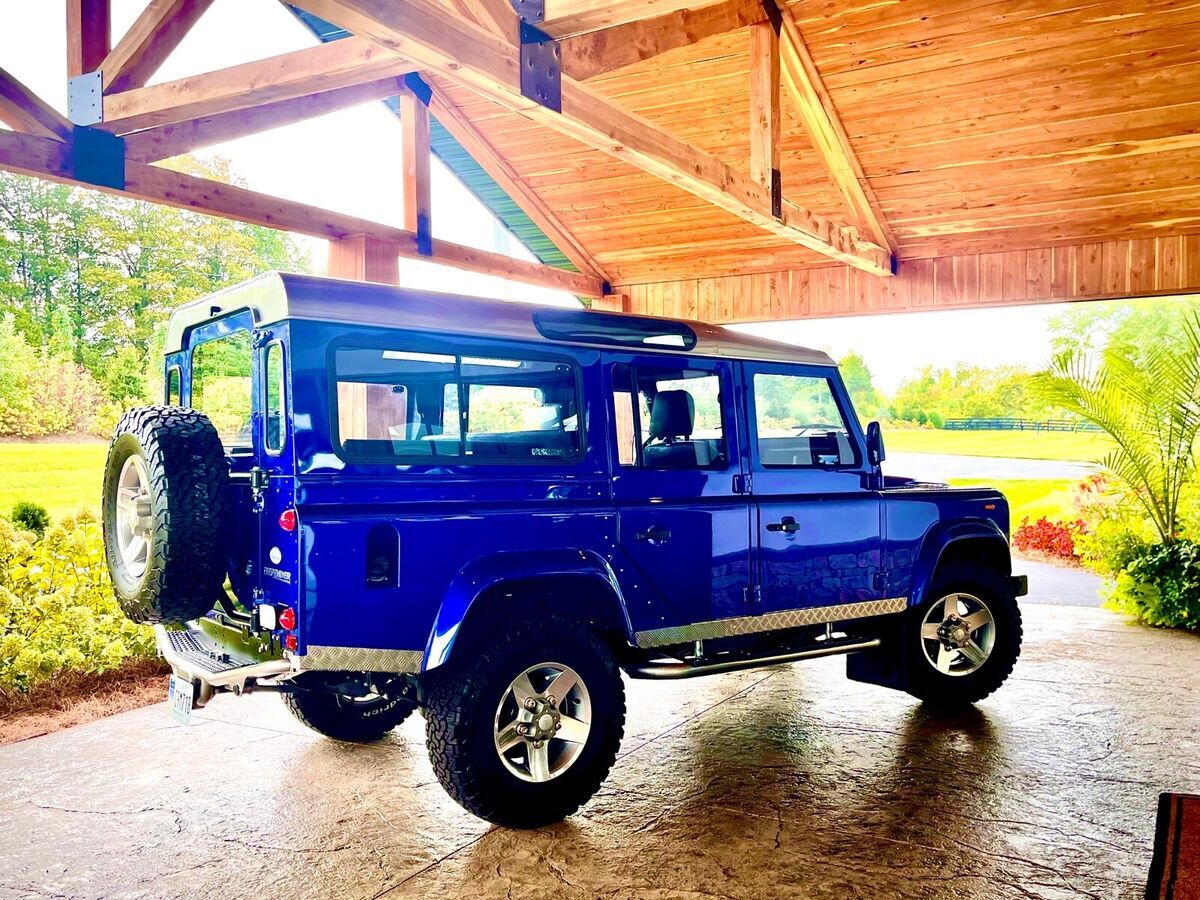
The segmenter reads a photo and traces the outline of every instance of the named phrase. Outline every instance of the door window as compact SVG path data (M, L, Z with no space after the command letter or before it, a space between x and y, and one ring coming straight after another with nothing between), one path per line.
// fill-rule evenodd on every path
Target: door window
M753 379L758 457L762 466L768 468L829 468L852 467L858 465L857 451L828 378L811 375L755 373Z
M223 445L229 448L249 448L251 444L251 409L252 405L251 350L250 334L246 331L236 331L229 335L199 344L192 350L191 367L190 406L204 413L214 425Z
M725 435L720 374L712 371L682 368L653 368L618 366L614 372L614 408L619 464L656 469L689 470L724 469L729 465Z
M284 402L284 382L283 349L281 343L273 342L267 346L264 369L265 385L265 448L268 453L276 454L282 451L286 425Z

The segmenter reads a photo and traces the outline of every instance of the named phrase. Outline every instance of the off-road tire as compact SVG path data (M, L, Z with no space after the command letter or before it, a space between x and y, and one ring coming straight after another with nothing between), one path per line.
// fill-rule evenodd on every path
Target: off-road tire
M596 793L614 764L623 734L625 711L624 685L610 650L588 625L556 618L543 618L514 626L490 640L481 651L443 671L437 671L426 698L427 745L434 771L447 792L469 812L494 823L515 828L533 828L557 822L577 811ZM513 679L528 667L547 660L568 665L580 675L592 698L592 727L579 757L560 775L542 783L521 781L502 764L494 742L495 716L499 702Z
M228 500L228 464L217 432L204 413L182 407L156 406L131 409L119 420L108 452L102 498L102 522L106 560L117 600L128 618L138 623L183 622L201 617L210 610L224 580L227 563L224 523ZM141 578L129 577L120 558L116 532L116 485L124 463L133 453L142 456L149 482L152 529L146 569Z
M981 701L1000 687L1012 672L1020 653L1023 636L1021 614L1008 578L985 566L969 563L958 563L939 571L921 604L907 613L907 620L901 630L908 666L908 692L930 705L947 709L958 708ZM982 599L991 611L995 625L995 641L989 656L979 669L966 675L952 676L938 671L927 659L921 647L920 628L924 617L931 607L955 591L970 594Z
M354 702L350 698L319 690L296 690L281 694L287 708L302 723L313 730L335 740L358 743L371 743L381 739L408 718L416 706L410 700L400 697L384 696L372 704Z

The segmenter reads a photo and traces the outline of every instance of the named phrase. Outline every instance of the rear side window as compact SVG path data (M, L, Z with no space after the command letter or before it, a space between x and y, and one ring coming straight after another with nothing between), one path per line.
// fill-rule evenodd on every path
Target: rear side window
M722 413L721 376L717 372L684 368L632 367L621 365L614 370L614 404L618 460L621 465L660 469L726 469L728 461Z
M511 356L481 357L426 353L401 349L346 347L334 351L337 436L343 453L350 459L497 463L575 460L582 454L578 383L574 367L566 362Z
M758 454L763 467L790 468L855 466L858 462L854 445L828 379L816 376L756 373L753 377Z
M278 453L282 451L286 425L284 401L284 378L283 349L281 343L273 342L267 346L264 367L265 389L265 447L268 453Z
M190 406L206 414L215 427L222 442L228 448L249 448L251 444L251 340L248 331L238 331L226 336L199 344L192 350L191 367Z
M172 366L169 370L167 374L165 394L165 401L168 406L177 406L181 405L181 369L177 366Z

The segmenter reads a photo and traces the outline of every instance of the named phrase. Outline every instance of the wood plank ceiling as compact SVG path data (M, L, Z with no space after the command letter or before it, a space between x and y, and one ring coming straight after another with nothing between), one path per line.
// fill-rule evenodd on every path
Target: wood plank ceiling
M1200 0L931 0L921 3L898 0L802 0L790 6L896 240L901 260L1092 241L1200 232ZM441 78L437 83L619 285L824 265L830 261L762 230L615 159L533 124ZM614 101L749 173L749 29L742 28L591 79L587 83ZM850 214L818 161L785 91L781 165L784 196L816 213L845 220Z

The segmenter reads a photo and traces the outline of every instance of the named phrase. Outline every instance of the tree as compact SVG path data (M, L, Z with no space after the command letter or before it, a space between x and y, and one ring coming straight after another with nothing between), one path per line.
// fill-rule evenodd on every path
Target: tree
M1178 536L1180 496L1196 473L1195 446L1200 429L1200 312L1192 310L1178 321L1176 330L1161 331L1153 326L1114 331L1104 351L1097 352L1084 346L1063 349L1035 380L1036 389L1049 401L1096 424L1112 437L1117 446L1101 463L1121 481L1152 522L1163 543L1172 543ZM1138 343L1131 343L1124 335L1139 334Z
M860 420L867 420L878 417L884 405L883 399L874 385L872 374L863 357L855 352L851 352L839 361L841 375Z

